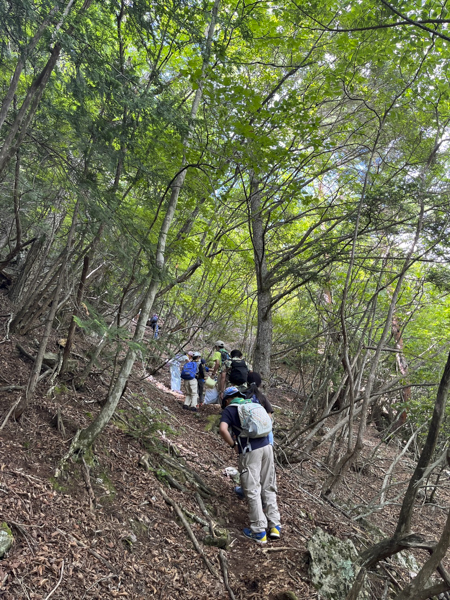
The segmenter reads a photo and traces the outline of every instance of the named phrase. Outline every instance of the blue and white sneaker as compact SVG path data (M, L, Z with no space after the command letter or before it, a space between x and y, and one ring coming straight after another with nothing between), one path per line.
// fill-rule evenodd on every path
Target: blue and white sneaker
M281 524L276 526L274 526L269 529L269 538L274 539L279 539L280 537Z
M243 534L248 538L258 543L263 544L267 543L267 538L266 533L265 531L257 533L253 532L250 528L244 528L243 530Z

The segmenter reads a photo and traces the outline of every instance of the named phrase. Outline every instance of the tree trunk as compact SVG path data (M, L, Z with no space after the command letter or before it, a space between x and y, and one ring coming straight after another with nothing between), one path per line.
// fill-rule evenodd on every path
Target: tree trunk
M37 355L28 382L25 395L15 410L15 418L17 419L21 416L33 397L35 392L41 370L43 361L54 320L58 307L59 299L63 285L65 273L65 268L70 252L75 232L79 203L78 199L74 209L71 226L68 236L66 251L66 257L61 266L56 287L53 295L51 307L45 325L44 332Z
M14 282L8 294L10 300L15 304L19 303L22 296L28 278L42 250L46 240L45 235L44 235L34 241L29 251L25 263L18 277Z
M25 66L26 57L30 55L36 46L50 22L52 17L57 11L59 7L58 4L51 9L47 17L39 27L27 47L21 49L14 73L11 79L9 87L2 104L0 111L0 131L3 126L10 106L14 98L20 78L22 72Z
M411 525L411 520L419 483L423 477L427 468L431 461L437 442L445 411L447 398L450 387L450 354L449 354L439 387L427 437L415 470L411 478L404 498L399 516L395 533L391 538L387 538L363 552L361 558L365 567L370 568L374 566L381 560L399 552L407 547L417 547L424 541L422 536L410 533ZM448 534L447 529L449 522L448 520L443 536Z
M75 330L76 323L75 318L77 313L79 313L79 309L83 296L84 288L89 266L89 257L87 254L84 258L83 268L78 288L75 306L75 310L72 316L64 349L63 360L60 373L63 374L67 369L68 361L70 356Z
M57 42L52 48L49 59L41 72L31 85L19 110L14 120L11 124L8 134L0 151L0 176L2 175L9 163L12 157L20 147L38 107L52 72L59 58L62 48L61 43ZM20 78L20 74L23 68L20 58L14 74L0 113L3 119L6 119L7 112L16 87ZM61 27L73 4L73 0L70 0L54 33ZM93 0L85 0L80 10L80 13L86 12ZM34 46L42 34L40 28L34 37L38 36L36 40L33 38L29 45ZM72 34L73 28L69 28L67 35ZM51 10L49 17L54 13Z
M251 172L250 191L250 207L251 233L254 255L257 285L257 331L253 359L253 369L260 374L264 382L268 385L270 374L270 359L272 344L272 319L271 302L272 298L270 286L267 285L267 275L268 271L265 250L265 233L261 209L261 194L258 181Z
M403 353L403 341L400 323L394 315L392 322L392 333L394 337L396 347L399 351L396 355L396 360L399 371L406 378L408 375L408 364ZM406 422L407 414L405 409L403 409L398 416L393 427L395 429L401 426ZM406 404L410 400L411 394L411 386L406 385L401 392L402 403Z
M449 511L446 523L438 543L435 547L430 557L424 564L415 578L403 589L401 593L396 596L395 600L419 600L422 598L430 598L422 595L427 591L425 587L428 581L440 564L446 553L450 543L450 511ZM446 590L450 589L450 585L446 582Z
M53 48L49 59L43 70L30 87L19 111L11 126L8 134L0 151L0 176L8 165L13 155L19 148L37 109L42 96L51 74L59 58L61 50L61 44L57 43Z
M69 451L69 455L75 452L83 452L90 448L95 440L112 418L121 397L137 355L136 347L143 339L147 323L160 282L165 263L165 252L168 233L174 217L179 195L186 177L185 158L183 158L182 168L171 185L171 193L164 219L159 232L155 264L141 308L139 317L132 341L113 387L103 408L97 417L87 429L81 431L73 442ZM211 20L207 34L201 74L199 79L190 114L189 130L183 142L184 148L188 147L194 120L197 114L203 92L206 72L209 63L220 0L215 0L211 15Z

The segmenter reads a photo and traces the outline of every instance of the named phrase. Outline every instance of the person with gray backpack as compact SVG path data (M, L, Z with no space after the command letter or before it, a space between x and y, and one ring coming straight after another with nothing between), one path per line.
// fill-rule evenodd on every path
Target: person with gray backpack
M223 411L219 427L219 432L223 440L232 448L237 447L239 456L239 469L241 480L241 485L248 502L249 511L250 527L243 530L244 535L248 538L262 544L267 542L267 531L270 539L280 539L281 522L277 502L277 492L273 448L269 441L269 434L272 430L272 421L263 406L242 397L242 393L234 385L225 390L223 396Z

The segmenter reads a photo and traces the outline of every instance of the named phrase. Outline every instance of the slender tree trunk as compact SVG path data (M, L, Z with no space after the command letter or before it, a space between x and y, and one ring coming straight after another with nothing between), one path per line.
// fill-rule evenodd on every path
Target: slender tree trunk
M26 58L32 53L47 27L50 23L51 19L59 8L59 2L51 10L46 18L38 28L35 34L26 48L21 49L14 73L11 79L9 87L2 104L0 111L0 131L3 126L10 106L12 102L17 89L21 74L25 66Z
M392 322L392 333L394 337L396 347L399 351L396 355L396 360L399 371L406 378L408 375L408 364L403 353L403 341L400 323L395 315L394 316ZM406 404L409 400L411 396L411 387L406 384L401 393L402 403ZM399 427L405 423L407 418L407 413L405 409L403 409L398 416L395 423L394 428Z
M33 83L30 88L15 119L11 125L9 132L0 151L0 176L8 165L13 155L19 148L26 133L29 125L36 111L51 74L59 58L61 50L61 44L57 43L53 48L49 59L43 70Z
M270 359L272 344L272 319L271 302L272 298L270 286L266 283L268 271L265 250L265 231L262 217L261 196L259 183L251 172L250 191L250 209L251 231L257 282L257 331L253 359L253 369L260 374L264 382L268 384L270 373Z
M75 311L71 319L64 349L63 360L60 373L63 374L67 369L69 359L73 342L76 324L75 317L78 312L79 314L79 309L83 296L84 288L89 266L89 257L87 254L84 258L83 268L78 288L75 306Z
M423 477L435 451L440 429L443 421L450 385L450 353L447 360L442 378L439 387L426 441L423 448L414 472L409 482L408 488L404 497L395 532L391 538L387 538L363 552L361 558L365 567L370 568L374 566L381 560L399 552L409 546L413 547L414 543L419 544L422 540L422 536L411 534L411 522L415 500L419 488L418 484Z
M39 272L35 278L34 284L29 286L29 291L33 290L31 294L24 300L12 322L11 327L12 332L20 331L23 336L30 328L43 311L43 306L50 301L46 298L49 294L52 284L56 284L58 278L61 265L71 257L66 257L67 245L63 250L40 282L38 283L37 279ZM48 251L50 244L47 244L47 251Z
M80 311L80 307L84 292L90 261L95 252L95 248L101 237L105 225L102 223L83 260L83 267L75 302L75 308L69 327L66 344L64 348L63 360L60 373L63 374L67 369L69 359L73 343L76 323L75 318Z
M159 233L156 253L155 266L150 278L146 293L141 307L140 314L133 338L132 343L129 348L114 385L103 408L97 417L88 428L80 432L72 444L69 454L79 451L83 452L88 449L110 421L121 397L137 355L136 347L143 339L147 322L158 290L165 263L165 252L168 233L173 220L180 192L186 179L185 158L183 158L181 170L173 182L165 216ZM192 106L190 116L189 130L183 142L184 148L188 147L194 120L197 114L203 92L207 67L209 63L214 32L216 24L220 0L215 0L211 15L211 19L207 34L205 48L203 54L203 60L202 69Z
M62 47L61 43L57 42L52 48L49 59L41 72L31 85L19 110L15 118L10 127L8 134L0 151L0 175L1 177L15 152L19 149L38 107L52 72L59 58ZM10 101L11 91L16 88L20 77L20 73L23 68L19 59L18 67L19 71L14 74L0 114L5 120ZM61 27L64 19L69 13L74 0L70 0L63 14L62 19L58 25L56 31ZM85 0L79 12L84 13L89 7L93 0ZM72 34L73 28L69 28L67 35ZM31 44L36 44L38 40L34 41L34 37ZM52 15L53 11L49 14Z
M96 347L95 350L91 356L89 361L82 373L75 380L75 385L77 389L82 388L91 371L99 357L103 349L107 343L109 338L107 332L105 332ZM112 321L108 329L112 328L114 324L114 321Z
M336 465L332 473L323 484L322 491L325 495L329 495L332 491L339 483L346 470L356 461L364 446L364 437L367 426L367 418L371 395L375 381L377 371L382 349L387 339L391 326L395 308L405 276L412 264L412 255L418 243L420 233L422 229L424 210L423 202L421 202L419 216L414 239L406 256L391 299L384 326L381 336L376 349L375 355L370 365L370 369L365 388L364 397L361 409L360 421L356 441L353 448L351 446L351 439L346 453ZM343 307L345 303L343 299Z
M54 320L58 307L59 299L63 285L64 280L65 268L69 257L75 231L79 203L79 199L75 206L74 210L66 248L66 257L61 266L57 283L52 299L52 303L45 325L44 332L37 355L28 382L25 395L15 410L15 418L17 419L21 416L33 397L35 392L41 370L43 361Z

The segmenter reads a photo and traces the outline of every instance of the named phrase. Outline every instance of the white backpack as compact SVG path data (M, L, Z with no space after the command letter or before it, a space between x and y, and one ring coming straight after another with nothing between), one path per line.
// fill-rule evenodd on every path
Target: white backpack
M272 421L269 415L262 405L258 403L249 402L247 403L237 405L238 413L241 426L241 437L252 438L252 439L266 437L272 430Z

